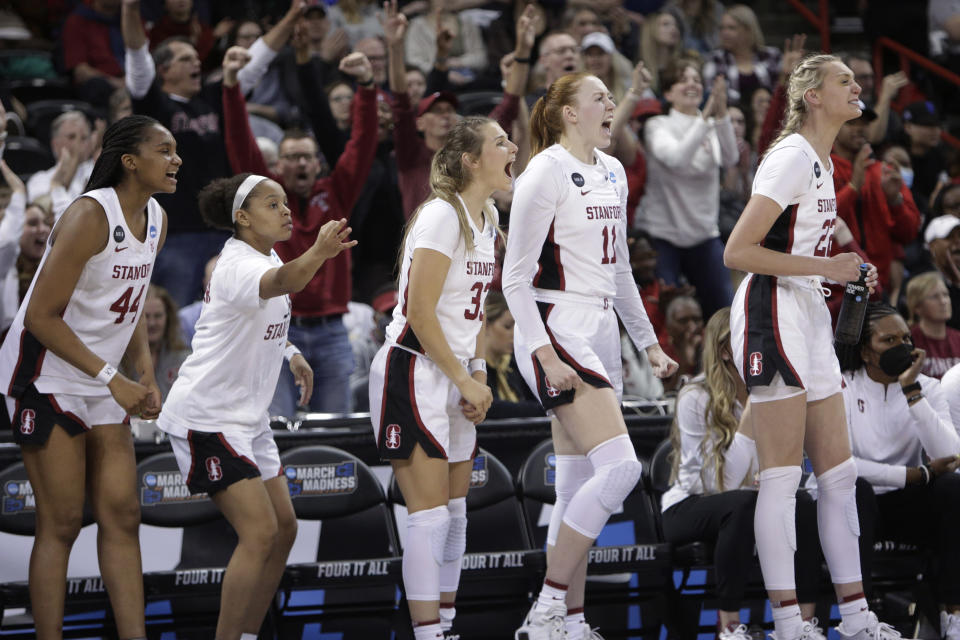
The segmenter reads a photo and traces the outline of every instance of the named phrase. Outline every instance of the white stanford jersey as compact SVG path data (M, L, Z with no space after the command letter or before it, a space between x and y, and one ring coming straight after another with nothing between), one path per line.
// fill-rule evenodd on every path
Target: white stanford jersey
M535 304L538 293L567 292L594 298L610 298L638 348L643 349L655 343L656 339L643 307L630 267L626 238L626 207L628 188L622 163L596 149L596 163L583 164L558 143L534 156L516 182L511 210L510 231L502 275L503 289L511 311L531 351L550 342Z
M493 223L485 217L485 224L482 231L476 227L471 217L467 216L473 236L473 245L470 251L466 251L455 208L443 199L436 198L423 205L407 237L400 277L398 303L394 309L392 321L386 331L387 341L419 353L425 352L406 319L410 269L414 251L419 248L432 249L448 257L451 261L435 311L445 338L452 352L460 359L474 358L476 354L476 338L482 326L485 298L491 286L495 269L494 243L496 234ZM461 205L466 208L461 198Z
M160 430L185 438L190 431L245 433L252 436L268 424L267 411L279 378L290 320L291 303L287 294L263 300L259 294L260 280L267 271L281 267L283 263L274 251L266 256L241 240L232 237L226 241L210 280L192 343L192 352L184 362L164 404L158 423Z
M114 188L102 188L81 195L95 200L103 207L108 223L108 241L106 247L87 261L62 316L67 325L90 350L110 365L118 367L141 315L146 290L149 285L162 227L162 209L154 199L148 200L146 234L143 242L137 239L128 227ZM47 350L23 325L24 316L36 283L34 278L0 351L0 388L8 395L19 397L32 382L40 393L62 393L89 396L110 395L107 387ZM49 254L52 240L52 235L37 272L42 269ZM58 234L56 242L69 244L70 238Z
M836 200L832 175L834 167L824 168L813 148L801 134L791 134L766 153L755 175L752 192L773 199L783 210L761 245L775 251L797 255L829 257L836 212Z

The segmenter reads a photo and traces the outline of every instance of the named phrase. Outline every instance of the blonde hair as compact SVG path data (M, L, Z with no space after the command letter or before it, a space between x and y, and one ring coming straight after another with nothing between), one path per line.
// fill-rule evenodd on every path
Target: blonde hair
M469 220L469 215L458 196L471 183L473 176L464 165L462 157L464 153L477 157L481 155L484 139L484 127L497 122L489 118L480 116L469 116L460 120L447 135L444 145L434 155L431 163L430 180L431 194L415 211L408 221L400 247L398 266L402 267L407 238L425 204L436 198L442 199L453 207L457 215L462 239L468 253L472 252L474 239ZM499 226L499 216L492 199L488 199L483 208L485 224L491 224L503 242L504 236Z
M708 396L703 418L706 428L706 435L699 448L704 461L701 471L701 480L705 481L702 475L707 468L713 467L715 485L720 491L727 490L723 485L724 455L731 444L739 425L739 419L734 413L738 383L738 374L723 360L723 350L730 350L730 307L724 307L717 311L706 324L703 341L704 378L687 385L696 385L706 390ZM676 416L671 426L670 439L673 448L671 482L676 481L680 459L680 430Z
M764 153L788 136L799 131L805 123L808 114L805 95L808 90L820 88L823 84L826 74L826 66L833 62L840 62L838 57L827 54L812 54L802 59L790 75L786 90L786 104L782 128L776 137L767 148Z
M663 16L669 16L676 22L678 29L682 34L682 24L676 15L670 11L660 11L646 17L641 28L639 51L639 57L644 63L645 68L650 72L652 78L651 85L652 90L659 93L661 89L660 84L660 69L666 67L670 61L680 56L683 49L683 42L678 43L670 55L668 60L660 60L658 54L659 48L656 41L656 33L659 28L658 21Z
M907 284L906 291L906 301L908 312L908 322L912 327L919 319L917 316L916 311L925 298L929 296L938 283L945 283L942 275L937 271L929 271L913 277Z
M576 96L581 84L584 79L593 75L588 72L577 72L562 76L552 83L547 90L546 94L537 100L531 112L530 121L531 149L530 154L531 158L540 152L558 142L564 131L564 123L562 112L563 106L574 106L576 102Z
M743 4L738 4L730 6L725 12L725 15L729 15L733 19L750 33L753 40L752 50L756 51L763 47L765 43L762 31L755 13L751 8Z

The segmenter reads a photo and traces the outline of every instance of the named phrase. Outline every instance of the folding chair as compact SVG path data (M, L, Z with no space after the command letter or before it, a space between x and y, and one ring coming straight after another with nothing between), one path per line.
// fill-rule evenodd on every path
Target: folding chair
M55 162L49 148L34 138L19 136L8 136L4 152L4 159L15 173L19 175L29 175L39 171L46 170L53 166Z
M307 616L321 614L323 632L341 633L344 640L388 637L391 626L397 625L397 586L400 581L401 566L395 525L381 484L370 468L354 455L330 446L316 445L290 449L281 456L293 505L299 520L321 521L315 562L289 565L284 576L282 597L278 599L282 637L293 637Z

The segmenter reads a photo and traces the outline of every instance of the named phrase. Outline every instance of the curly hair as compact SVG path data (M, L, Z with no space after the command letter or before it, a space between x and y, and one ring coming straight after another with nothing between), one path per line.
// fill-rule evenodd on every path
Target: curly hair
M198 196L198 205L201 216L207 225L216 229L235 231L235 224L232 219L233 213L232 203L237 190L245 179L251 175L248 171L228 178L220 178L211 182L201 190ZM241 209L248 203L249 199L258 189L261 185L257 185L247 196L241 204Z

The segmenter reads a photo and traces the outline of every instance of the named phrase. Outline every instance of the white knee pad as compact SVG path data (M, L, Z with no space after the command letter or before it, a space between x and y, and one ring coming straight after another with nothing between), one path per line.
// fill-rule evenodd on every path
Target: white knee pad
M407 600L435 601L440 599L439 573L443 560L450 522L449 509L445 506L414 512L408 515L405 542L402 561L402 571Z
M817 504L818 526L822 549L830 571L832 580L836 584L843 584L860 581L862 577L860 563L858 538L860 533L856 502L856 489L857 467L852 457L817 476L818 496Z
M555 545L558 532L568 505L575 494L593 475L593 467L587 457L582 455L556 455L555 478L555 491L556 497L548 527L546 541L548 545Z
M463 555L466 547L467 520L466 513L466 497L450 499L447 506L450 517L448 532L443 551L443 562L440 569L440 592L453 592L458 589Z
M795 590L794 555L796 548L796 496L803 470L798 466L765 468L760 474L760 484L754 518L755 538L765 585L768 590Z
M586 455L594 469L594 474L576 493L570 503L563 518L563 523L586 537L596 538L612 512L617 509L636 484L640 477L642 466L638 460L629 437L625 434L606 441L597 446Z

